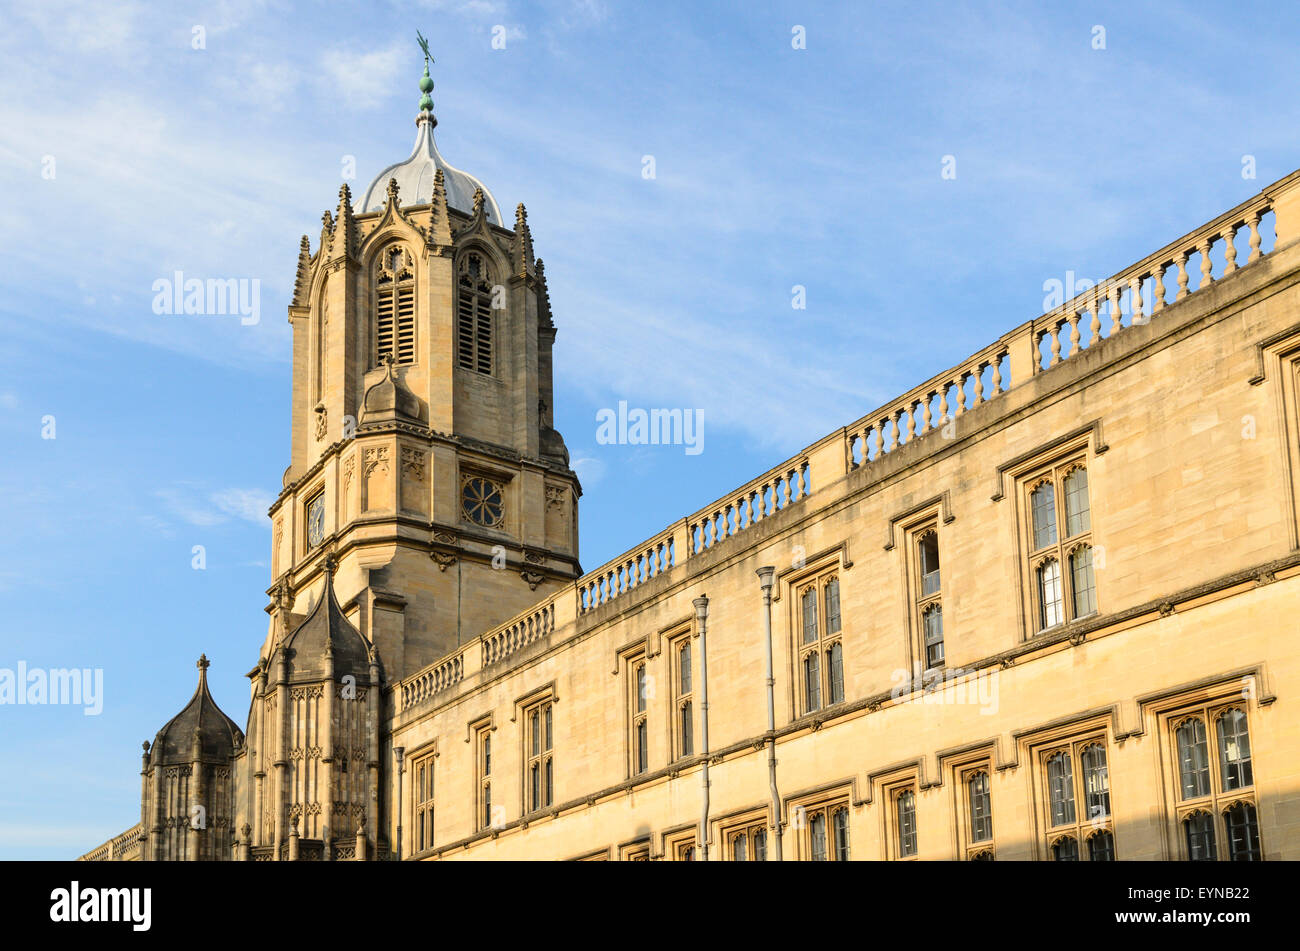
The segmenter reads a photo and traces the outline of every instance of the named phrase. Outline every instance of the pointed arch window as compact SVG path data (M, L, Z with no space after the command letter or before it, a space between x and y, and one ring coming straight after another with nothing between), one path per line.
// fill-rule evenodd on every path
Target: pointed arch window
M1171 718L1168 727L1172 736L1172 751L1176 773L1177 813L1187 860L1256 861L1262 859L1247 711L1242 703L1233 702L1218 707L1206 706L1180 711Z
M845 699L840 598L838 575L833 571L819 575L805 584L798 595L800 673L802 684L802 713L813 713L826 705L841 703Z
M460 368L490 375L493 371L492 311L493 299L493 287L490 272L484 256L480 252L472 251L462 256L458 270L457 289L457 339L456 344L457 364Z
M1026 501L1029 562L1032 585L1032 614L1037 632L1096 613L1098 609L1092 541L1088 472L1080 456L1054 466L1028 480Z
M1088 861L1109 861L1115 858L1114 822L1112 816L1106 741L1104 735L1093 735L1052 746L1041 752L1045 800L1043 813L1048 831L1045 841L1049 854L1060 860L1079 861L1083 856L1085 847Z
M397 365L410 365L416 363L415 318L415 288L414 261L410 251L401 245L387 246L376 259L374 267L375 311L372 366L377 367L386 363L390 357Z

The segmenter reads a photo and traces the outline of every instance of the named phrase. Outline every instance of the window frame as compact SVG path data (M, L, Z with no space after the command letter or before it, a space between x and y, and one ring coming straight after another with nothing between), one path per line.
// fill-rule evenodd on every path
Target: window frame
M852 797L849 790L841 788L806 797L787 803L786 814L790 817L790 828L799 833L795 836L799 861L852 861ZM814 840L814 825L820 817L824 831L823 858L817 858ZM844 816L843 852L839 851L836 833L836 818L839 814Z
M529 703L522 708L522 719L523 801L525 805L524 814L531 815L553 808L554 796L554 697L549 694Z
M968 861L987 852L990 859L996 857L996 841L992 789L993 766L990 761L985 760L957 767L955 771L958 793L958 807L961 818L959 824L961 846L963 856ZM988 835L984 838L975 839L975 818L971 786L974 778L984 775L986 786Z
M1258 801L1258 782L1250 706L1245 699L1220 695L1181 706L1164 714L1163 739L1167 742L1177 858L1192 861L1187 822L1195 815L1208 815L1214 840L1214 861L1232 860L1232 828L1227 814L1239 805L1253 810L1257 860L1265 860L1264 841ZM1250 784L1225 789L1220 733L1223 717L1234 711L1239 712L1245 719L1245 736L1249 754ZM1205 731L1208 792L1184 796L1182 757L1178 736L1179 728L1192 721L1198 721Z
M435 748L430 747L408 759L411 782L410 790L411 826L411 842L412 854L418 854L433 848L436 810L436 789L435 762L438 753Z
M454 289L454 338L452 362L456 369L492 378L496 377L497 365L496 350L497 324L493 302L494 284L493 280L494 262L488 251L477 246L472 246L463 250L457 259ZM468 366L465 361L465 324L464 299L469 301L469 319ZM481 274L477 276L470 274L470 262L475 259L480 262ZM486 343L482 338L486 322ZM484 370L485 355L487 366Z
M649 753L650 739L649 718L650 700L653 695L653 678L649 669L649 662L645 650L641 649L624 657L625 666L627 726L627 753L628 777L633 778L650 773L650 760Z
M494 804L492 797L492 735L494 728L490 721L473 725L471 729L474 757L474 827L476 832L490 831L493 827L492 818L492 811Z
M672 703L669 710L671 720L670 731L672 758L673 762L695 756L696 747L695 739L699 720L696 712L694 685L696 681L696 670L693 632L686 631L668 636L668 659L672 689ZM689 674L689 682L685 684L683 678L682 653L684 649L688 661L685 669ZM689 714L689 734L686 720Z
M1101 613L1094 552L1095 513L1090 501L1093 495L1092 460L1086 443L1057 456L1053 461L1036 465L1018 478L1022 525L1020 535L1025 548L1022 560L1026 597L1026 631L1030 638L1059 629L1066 624ZM1082 471L1086 480L1087 526L1069 535L1071 517L1067 482L1076 471ZM1039 545L1036 539L1036 494L1043 486L1050 486L1052 491L1051 513L1055 521L1053 540ZM1091 580L1091 609L1080 614L1074 567L1075 556L1085 548L1090 552L1089 569ZM1040 577L1051 564L1055 565L1060 602L1060 619L1050 622Z
M724 858L728 861L743 861L747 862L771 860L771 829L768 815L761 813L755 813L730 821L721 827L721 839L724 844ZM753 855L753 844L756 840L754 836L762 834L764 856L760 859ZM737 857L737 843L744 836L746 847L746 856L742 859Z
M1077 861L1092 860L1089 842L1095 834L1106 831L1110 835L1112 859L1119 857L1114 812L1111 753L1107 730L1101 726L1044 743L1038 747L1036 758L1041 793L1036 797L1047 858L1053 859L1057 843L1066 838L1073 839ZM1084 767L1084 753L1099 746L1104 755L1106 775L1106 815L1089 816L1088 772ZM1062 756L1069 765L1072 818L1060 823L1053 822L1053 787L1051 779L1051 761Z
M387 241L372 260L371 280L372 284L372 301L370 327L369 370L383 369L385 362L380 340L380 317L384 294L391 295L391 340L387 351L396 366L413 366L418 364L417 314L419 297L416 279L416 266L414 254L403 240ZM394 270L388 264L394 251L403 254L401 270ZM409 334L404 341L402 312L404 307L408 308ZM403 358L403 350L409 351L409 358Z
M812 570L791 581L794 674L797 717L811 716L844 703L847 698L847 683L845 675L844 650L843 594L839 563L837 562ZM813 657L817 660L817 705L810 703L808 660ZM815 592L814 639L807 639L806 595ZM832 591L834 595L836 630L829 630L831 614ZM838 658L838 699L834 699L836 659Z

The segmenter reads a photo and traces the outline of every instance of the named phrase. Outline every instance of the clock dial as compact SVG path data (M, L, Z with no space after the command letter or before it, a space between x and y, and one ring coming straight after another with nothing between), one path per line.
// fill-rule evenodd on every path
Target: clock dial
M323 494L318 496L308 503L307 512L307 539L309 548L314 548L322 542L324 535L324 502Z

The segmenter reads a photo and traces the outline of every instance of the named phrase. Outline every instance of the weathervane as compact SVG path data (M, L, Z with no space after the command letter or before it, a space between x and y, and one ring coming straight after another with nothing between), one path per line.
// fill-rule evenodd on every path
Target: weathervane
M420 102L420 109L422 113L431 113L434 105L430 94L434 85L429 73L429 66L434 60L428 46L427 40L417 29L417 41L423 53L425 60L424 72L419 84L422 94Z

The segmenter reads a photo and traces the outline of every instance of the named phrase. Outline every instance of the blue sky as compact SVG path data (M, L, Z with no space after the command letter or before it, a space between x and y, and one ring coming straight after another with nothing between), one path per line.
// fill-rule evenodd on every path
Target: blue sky
M284 318L301 233L316 239L352 156L358 189L412 145L421 61L413 33L430 37L441 152L487 184L504 210L525 201L556 314L557 419L583 480L582 563L589 570L1043 311L1044 281L1108 276L1300 166L1294 63L1299 31L1270 4L599 3L486 1L348 5L77 3L3 3L0 78L0 591L5 611L0 666L103 668L104 709L0 706L0 858L74 857L138 820L139 749L193 692L196 655L206 650L215 698L238 723L247 719L247 672L265 635L270 537L267 511L288 456L289 330ZM261 322L154 314L152 283L173 273L261 281ZM595 413L624 399L632 406L697 408L704 416L704 449L597 445ZM792 286L807 287L807 310L791 308ZM191 568L193 545L206 547L206 570ZM804 27L807 49L792 49L793 27ZM655 156L656 178L642 178L644 155ZM1256 179L1243 178L1243 156L1254 156ZM1105 27L1105 49L1093 49L1094 26ZM939 174L950 154L957 177Z

